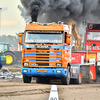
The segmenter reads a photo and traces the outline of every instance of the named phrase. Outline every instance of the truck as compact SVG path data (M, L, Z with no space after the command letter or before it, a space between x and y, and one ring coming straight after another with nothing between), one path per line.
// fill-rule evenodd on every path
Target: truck
M81 47L81 45L78 45L78 50L76 46L77 46L75 43L74 51L72 51L72 62L75 63L75 62L79 64L80 62L80 58L78 57L83 56L84 56L84 64L82 66L82 71L83 69L82 74L82 79L87 77L89 83L90 82L96 82L100 81L100 44L99 46L100 38L100 23L87 23L86 30L86 32L84 36L85 37L84 40L84 47ZM78 44L81 44L80 40Z
M82 80L82 70L81 66L82 64L71 63L71 56L72 52L71 43L72 27L73 27L72 25L64 24L63 22L53 23L45 23L33 22L26 25L24 33L19 33L19 44L23 45L22 51L22 55L21 72L23 75L23 82L26 83L30 83L32 79L32 77L36 77L36 82L39 83L43 82L49 83L51 79L60 79L62 83L62 84L69 85L70 83L74 83L81 84ZM80 59L82 60L83 56L82 55Z
M84 44L86 53L85 57L85 60L83 61L90 63L88 64L92 64L90 67L90 74L89 72L90 76L90 79L93 81L98 82L99 81L100 83L100 43L99 45L100 39L100 23L87 23L86 31L85 36L85 46Z

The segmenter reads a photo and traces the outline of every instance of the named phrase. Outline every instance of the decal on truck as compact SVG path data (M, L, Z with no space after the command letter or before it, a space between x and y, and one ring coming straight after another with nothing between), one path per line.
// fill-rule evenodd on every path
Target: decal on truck
M86 50L88 51L88 50L92 51L90 50L100 50L100 46L86 46Z

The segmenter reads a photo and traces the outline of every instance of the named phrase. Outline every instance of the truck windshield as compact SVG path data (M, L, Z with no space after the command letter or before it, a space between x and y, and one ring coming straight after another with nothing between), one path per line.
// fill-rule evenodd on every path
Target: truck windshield
M100 32L87 32L87 40L99 40L100 42Z
M59 44L63 43L63 33L61 32L54 33L52 32L48 32L50 33L46 32L44 34L43 30L42 33L36 32L32 32L26 31L25 39L25 43L54 43ZM40 32L41 32L41 31L40 30Z

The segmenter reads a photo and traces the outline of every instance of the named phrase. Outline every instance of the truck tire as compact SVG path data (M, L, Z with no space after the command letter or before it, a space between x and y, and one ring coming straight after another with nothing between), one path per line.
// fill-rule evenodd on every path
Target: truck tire
M32 77L31 77L24 75L23 76L23 82L26 83L31 83L31 81Z
M51 83L50 82L50 78L43 78L42 81L42 83L47 84Z
M15 55L13 53L9 52L6 52L4 53L6 57L6 65L13 65L15 63L16 59Z
M82 80L82 68L80 66L79 76L78 74L78 79L75 80L75 84L81 84Z
M42 83L42 79L40 77L36 77L36 83Z
M61 79L61 81L63 85L69 85L70 83L70 71L68 66L68 70L67 75L66 77Z

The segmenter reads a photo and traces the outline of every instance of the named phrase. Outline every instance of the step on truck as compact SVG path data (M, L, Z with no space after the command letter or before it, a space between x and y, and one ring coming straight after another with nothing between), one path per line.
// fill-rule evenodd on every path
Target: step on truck
M24 33L19 33L19 44L21 44L23 45L22 52L22 60L21 67L22 65L21 72L23 75L23 82L26 83L30 83L32 79L32 77L36 77L36 82L39 83L49 83L51 79L61 79L62 84L68 85L71 83L76 83L80 84L82 80L81 75L82 77L81 64L77 64L71 63L71 39L72 29L71 25L63 24L63 22L55 23L43 23L33 22L26 25Z

